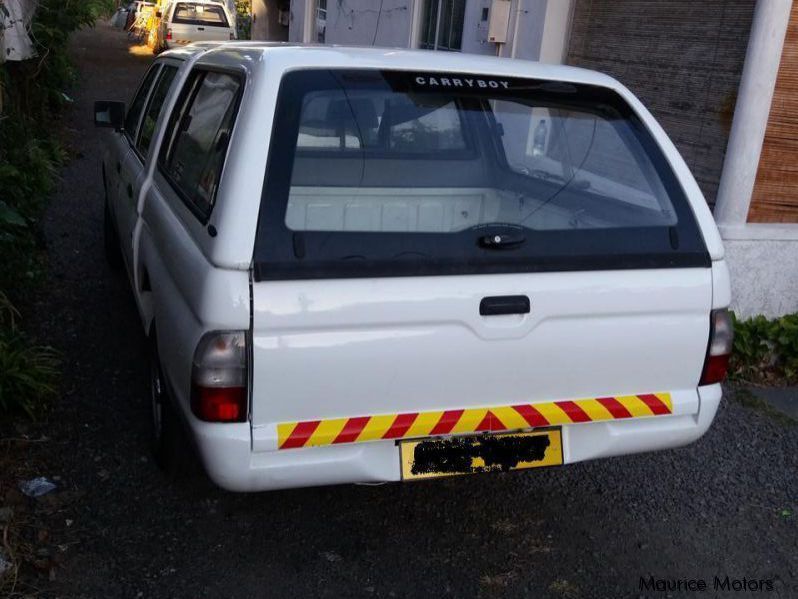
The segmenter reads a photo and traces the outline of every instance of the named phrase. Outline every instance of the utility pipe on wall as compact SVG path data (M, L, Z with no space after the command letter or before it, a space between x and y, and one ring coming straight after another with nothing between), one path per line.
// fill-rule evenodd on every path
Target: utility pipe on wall
M510 58L516 58L518 34L519 32L519 23L521 19L521 15L525 12L524 5L524 0L517 0L517 5L515 13L515 19L512 39L511 44L510 54Z

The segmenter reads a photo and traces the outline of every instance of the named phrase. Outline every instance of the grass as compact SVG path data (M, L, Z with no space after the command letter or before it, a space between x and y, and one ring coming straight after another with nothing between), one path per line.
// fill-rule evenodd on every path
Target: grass
M50 347L32 344L24 333L18 328L19 314L4 293L0 292L0 412L11 415L23 413L33 420L40 415L45 408L48 399L55 395L59 361L57 353Z

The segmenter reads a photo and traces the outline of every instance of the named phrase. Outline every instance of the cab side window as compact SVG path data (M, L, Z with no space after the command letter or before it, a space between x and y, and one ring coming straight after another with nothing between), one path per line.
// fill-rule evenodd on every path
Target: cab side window
M136 139L139 122L146 101L160 68L160 64L156 64L150 68L142 82L132 102L125 118L124 129L127 136L132 143Z
M238 107L242 82L240 78L231 74L212 71L196 70L189 78L171 116L159 162L161 170L177 193L200 220L206 223L211 213Z
M175 66L165 65L162 70L159 78L150 97L144 117L141 124L138 140L136 146L139 153L144 157L146 156L155 131L156 124L164 101L167 95L178 69Z

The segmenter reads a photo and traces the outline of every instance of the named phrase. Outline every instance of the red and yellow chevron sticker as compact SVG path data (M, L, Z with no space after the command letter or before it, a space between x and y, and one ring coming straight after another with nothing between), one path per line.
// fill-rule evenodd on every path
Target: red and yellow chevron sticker
M670 393L650 393L637 395L591 398L510 406L353 417L282 423L277 425L278 449L287 449L369 441L466 434L482 432L498 432L566 424L667 415L673 413Z

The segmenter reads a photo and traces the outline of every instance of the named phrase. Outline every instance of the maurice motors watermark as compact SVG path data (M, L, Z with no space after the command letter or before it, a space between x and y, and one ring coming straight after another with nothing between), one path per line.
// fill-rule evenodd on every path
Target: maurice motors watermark
M762 593L771 592L775 590L773 579L739 578L715 575L712 579L695 578L690 579L655 578L651 575L647 577L641 576L639 580L639 590L644 591L670 593L679 592L715 592Z

